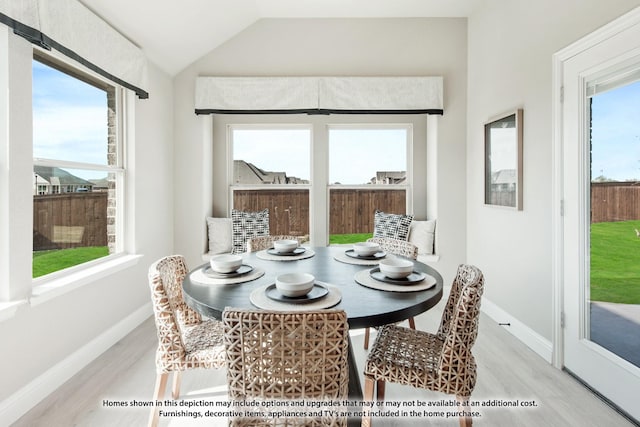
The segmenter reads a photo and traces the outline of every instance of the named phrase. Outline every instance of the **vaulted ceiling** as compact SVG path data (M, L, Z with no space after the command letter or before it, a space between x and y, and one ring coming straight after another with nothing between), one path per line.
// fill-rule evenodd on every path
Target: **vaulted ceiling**
M174 75L193 62L260 19L267 18L359 18L412 17L465 17L469 15L476 0L178 0L79 0L137 45L143 49L149 59L170 75Z

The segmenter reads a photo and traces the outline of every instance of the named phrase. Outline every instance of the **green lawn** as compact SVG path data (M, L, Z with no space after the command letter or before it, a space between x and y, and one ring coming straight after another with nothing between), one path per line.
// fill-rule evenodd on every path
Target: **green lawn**
M87 247L33 252L33 263L32 272L33 278L39 277L44 275L70 267L89 261L109 255L108 247L104 246L102 247Z
M365 241L370 238L373 237L373 233L362 233L358 234L336 234L330 235L329 244L345 244L352 243L361 242Z
M636 235L635 229L640 229L640 221L623 221L621 222L597 223L591 224L591 300L617 303L640 304L640 239Z

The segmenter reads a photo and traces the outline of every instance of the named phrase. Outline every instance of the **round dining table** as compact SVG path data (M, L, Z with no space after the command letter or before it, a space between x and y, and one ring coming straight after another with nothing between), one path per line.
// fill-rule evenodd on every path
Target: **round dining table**
M398 292L376 289L357 283L356 276L377 267L373 265L359 265L357 260L351 263L349 257L343 256L350 246L329 247L306 247L309 256L305 258L264 256L264 251L243 254L243 264L247 265L263 274L253 280L230 284L212 284L200 279L208 264L200 266L189 273L183 283L183 291L185 302L203 316L220 319L225 307L246 308L257 308L251 303L252 294L261 288L274 284L276 276L285 273L298 272L309 273L315 276L316 281L333 286L339 290L340 296L339 302L330 308L345 310L350 330L354 329L379 326L404 320L429 310L439 302L443 294L443 279L435 269L421 262L414 261L414 271L425 273L434 284L427 289L414 291L407 289ZM349 346L349 365L350 370L349 395L353 398L361 397L362 391L351 344Z

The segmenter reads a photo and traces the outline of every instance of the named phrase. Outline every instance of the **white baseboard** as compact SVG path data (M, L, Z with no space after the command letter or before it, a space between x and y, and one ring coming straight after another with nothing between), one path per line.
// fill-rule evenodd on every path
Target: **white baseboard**
M152 305L147 303L109 329L51 368L0 403L0 425L9 425L16 421L51 393L95 359L138 326L152 314Z
M551 341L546 339L517 319L489 300L483 297L481 304L481 311L486 314L498 323L507 323L511 325L503 328L516 337L540 356L549 363L552 363L552 359L553 347Z

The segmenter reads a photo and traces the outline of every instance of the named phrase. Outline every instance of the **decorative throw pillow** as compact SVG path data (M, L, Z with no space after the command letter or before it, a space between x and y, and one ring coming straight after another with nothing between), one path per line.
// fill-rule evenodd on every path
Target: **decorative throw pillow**
M206 218L208 229L208 246L209 254L217 254L232 252L232 222L231 218L220 218L208 217Z
M435 220L419 221L413 220L410 226L408 241L412 243L418 247L418 255L430 255L434 253Z
M409 228L413 219L413 215L390 214L377 210L376 209L374 216L374 230L373 237L386 237L406 241L409 233Z
M237 254L246 252L246 244L248 240L254 237L265 236L269 235L269 213L268 208L258 212L249 212L239 211L234 209L232 212L232 253Z

